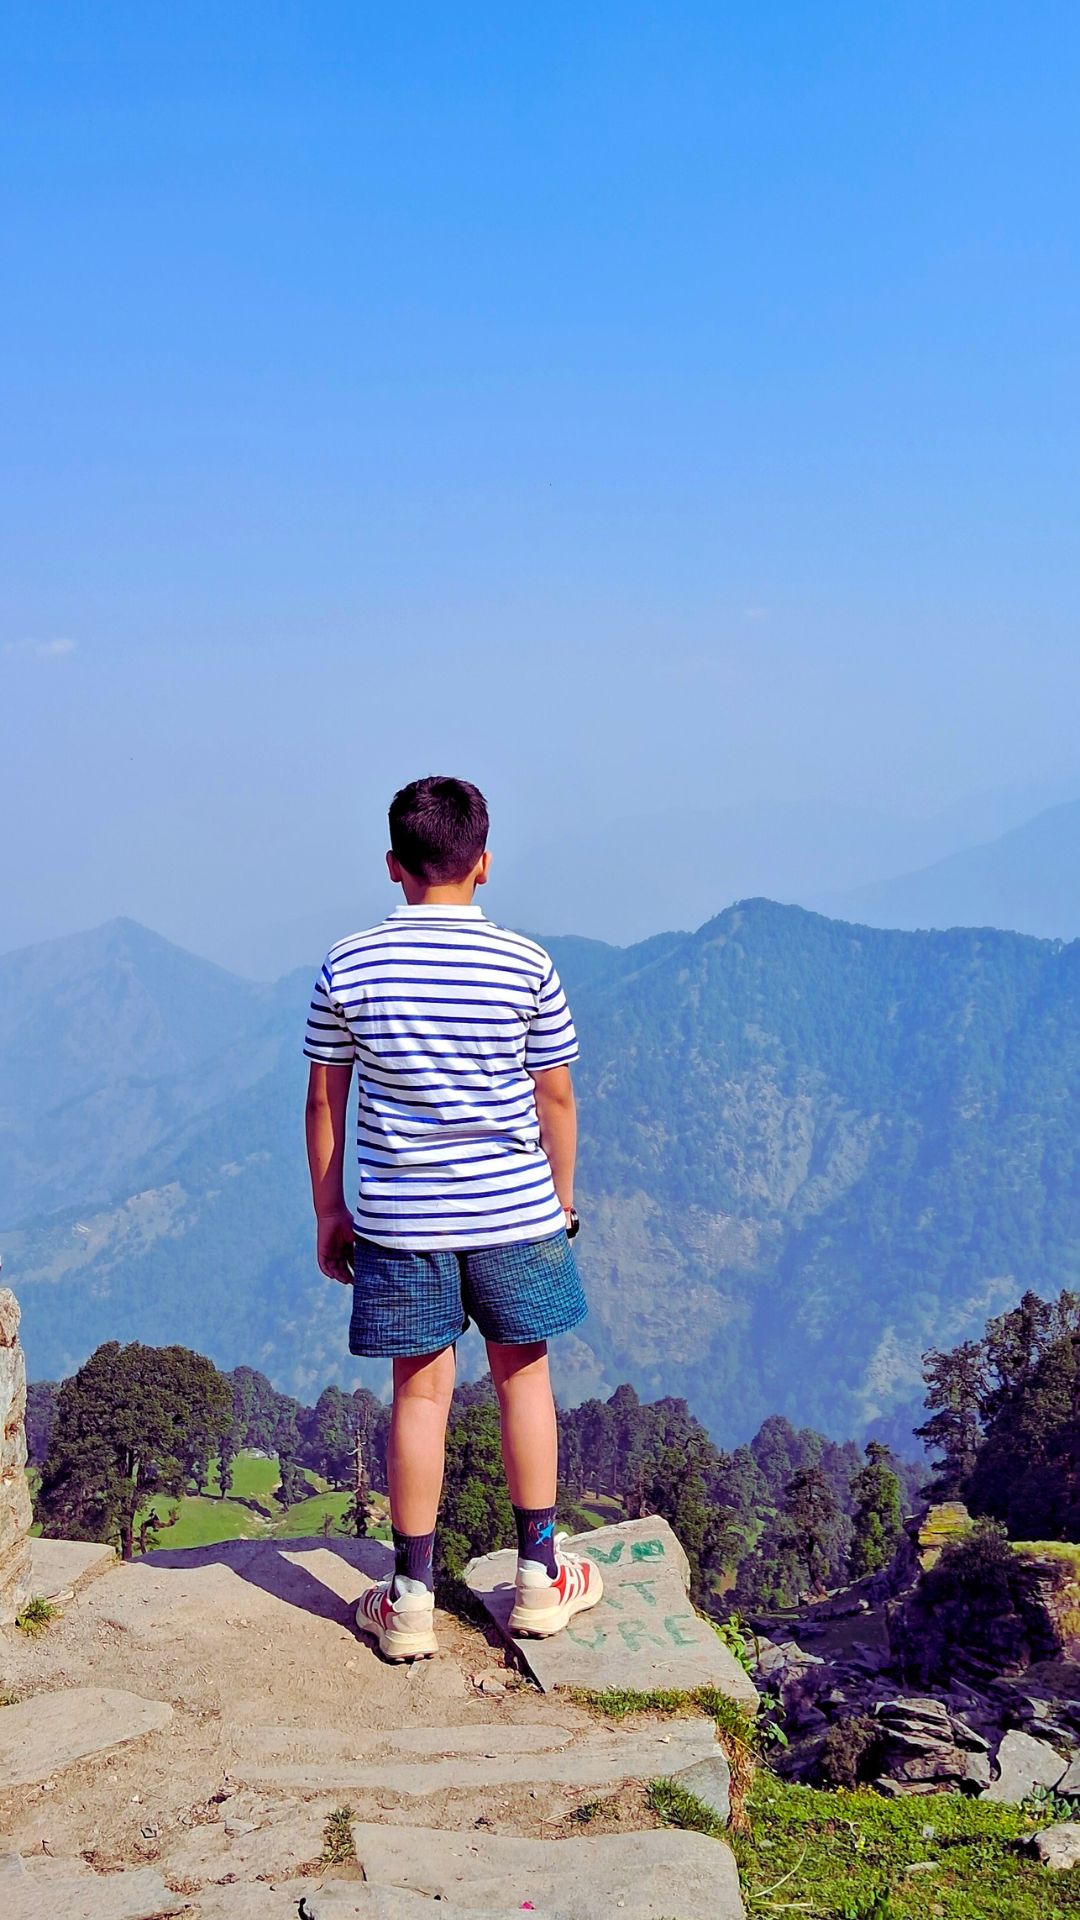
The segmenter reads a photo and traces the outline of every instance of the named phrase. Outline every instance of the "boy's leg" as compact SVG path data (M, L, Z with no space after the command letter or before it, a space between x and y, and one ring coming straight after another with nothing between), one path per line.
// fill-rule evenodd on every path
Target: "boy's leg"
M454 1384L455 1363L453 1346L430 1355L394 1359L394 1394L388 1451L388 1471L395 1556L394 1573L363 1591L355 1613L359 1628L376 1636L382 1653L391 1660L410 1660L429 1656L438 1650L433 1621L433 1544L443 1473L445 1427Z
M557 1571L554 1542L558 1451L557 1424L545 1341L512 1347L487 1342L489 1362L500 1406L503 1459L517 1527L519 1558L542 1566L552 1579Z
M514 1346L487 1342L488 1356L501 1410L503 1454L518 1534L518 1564L515 1603L508 1620L511 1632L542 1638L567 1626L575 1614L596 1605L604 1589L598 1569L591 1562L555 1552L555 1524L558 1445L556 1419L545 1342Z
M397 1579L432 1587L431 1557L443 1477L446 1425L455 1379L455 1352L452 1346L428 1355L393 1360L394 1392L387 1460Z
M511 1499L515 1507L553 1507L556 1497L558 1446L555 1408L550 1379L546 1341L516 1346L501 1345L488 1341L487 1350L493 1380L500 1405L503 1458Z

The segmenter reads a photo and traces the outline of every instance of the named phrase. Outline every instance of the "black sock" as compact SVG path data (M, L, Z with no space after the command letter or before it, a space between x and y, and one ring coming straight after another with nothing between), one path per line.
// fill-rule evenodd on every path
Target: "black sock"
M435 1535L434 1531L420 1536L406 1535L394 1527L392 1533L395 1555L395 1577L422 1583L429 1591L433 1591L433 1552Z
M555 1579L557 1572L555 1549L555 1506L536 1509L523 1509L515 1506L513 1510L516 1524L519 1557L543 1565L549 1576Z

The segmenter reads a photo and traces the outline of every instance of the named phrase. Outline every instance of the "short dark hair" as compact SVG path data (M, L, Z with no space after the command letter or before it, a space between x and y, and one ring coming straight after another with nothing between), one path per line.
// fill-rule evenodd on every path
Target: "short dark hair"
M486 848L489 820L486 802L479 789L467 781L445 776L430 776L411 782L395 794L389 809L390 847L402 867L409 875L430 885L450 884L464 879L476 865Z

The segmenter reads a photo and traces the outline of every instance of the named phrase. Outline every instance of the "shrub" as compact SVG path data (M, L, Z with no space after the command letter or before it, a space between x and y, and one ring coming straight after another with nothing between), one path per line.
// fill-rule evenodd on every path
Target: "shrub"
M822 1780L827 1786L850 1789L876 1775L883 1744L881 1726L869 1715L857 1715L832 1725L825 1736L820 1761Z
M1050 1650L1028 1595L1029 1573L1010 1545L1003 1528L997 1522L982 1520L962 1539L945 1549L934 1567L923 1574L915 1590L889 1619L890 1639L906 1678L924 1684L948 1680L956 1670L958 1657L970 1656L993 1665L998 1672L1017 1671Z

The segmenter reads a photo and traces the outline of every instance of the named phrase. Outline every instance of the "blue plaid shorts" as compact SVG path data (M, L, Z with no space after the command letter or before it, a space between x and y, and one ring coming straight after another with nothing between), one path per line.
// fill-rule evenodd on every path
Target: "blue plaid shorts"
M577 1325L586 1315L587 1307L569 1240L562 1230L535 1241L464 1251L412 1251L387 1248L357 1236L354 1246L353 1302L349 1334L350 1352L363 1357L408 1357L437 1352L459 1339L473 1320L483 1338L499 1344L522 1345L549 1339Z

